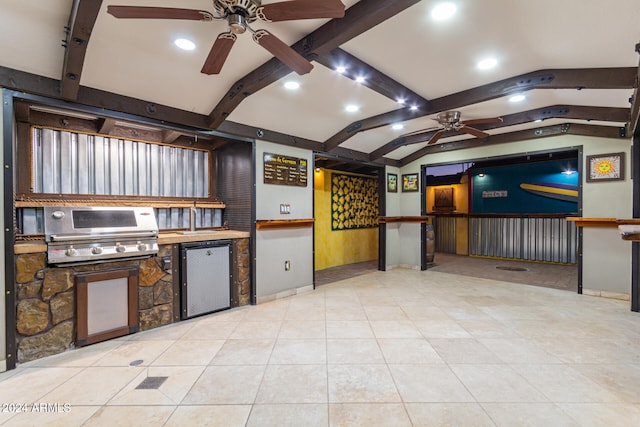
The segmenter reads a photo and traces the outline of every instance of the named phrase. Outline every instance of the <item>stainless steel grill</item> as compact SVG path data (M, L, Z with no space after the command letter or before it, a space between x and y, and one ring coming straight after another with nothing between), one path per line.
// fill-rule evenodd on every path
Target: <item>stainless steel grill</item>
M135 258L149 256L158 253L158 228L155 216L152 208L138 207L44 207L44 220L45 236L48 247L48 263L53 264L88 262L124 258Z

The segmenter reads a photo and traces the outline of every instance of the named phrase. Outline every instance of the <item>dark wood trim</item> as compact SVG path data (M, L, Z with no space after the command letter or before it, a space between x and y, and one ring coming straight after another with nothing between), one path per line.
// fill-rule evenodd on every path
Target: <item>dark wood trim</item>
M346 71L341 75L355 81L359 76L366 76L366 80L360 84L390 99L395 102L400 98L405 100L406 105L414 105L424 109L428 108L429 101L405 86L368 64L345 51L339 48L337 48L329 52L317 55L315 61L332 70L339 66L346 66Z
M284 145L317 151L322 149L322 143L277 132L229 121L225 121L219 128L219 131L253 139L258 139L273 142Z
M507 143L520 141L524 141L569 134L607 138L625 138L623 128L608 126L576 124L577 123L567 123L563 124L542 127L494 135L484 139L475 138L447 143L426 146L400 160L403 166L421 158L429 154L452 151L482 146Z
M3 206L4 212L4 285L5 317L5 335L6 339L5 356L6 369L15 369L17 361L16 325L15 264L14 248L15 244L15 215L14 198L10 196L14 191L14 166L13 127L14 107L13 96L10 91L0 89L3 96L2 118L3 123L2 130L4 175L3 180L4 202Z
M315 220L312 218L308 219L302 219L280 220L256 220L256 230L275 229L302 228L312 227Z
M345 11L344 17L339 19L333 19L292 45L293 49L309 59L314 59L316 54L327 53L399 13L418 2L420 0L361 0ZM289 74L291 70L277 59L272 58L233 84L209 115L207 127L216 130L245 98Z
M615 122L626 123L630 113L630 109L626 108L602 107L567 105L556 105L502 116L503 122L495 124L474 125L473 127L483 131L532 122L539 120L544 120L553 118L574 119L602 121L611 121ZM436 129L422 132L396 138L388 143L370 153L369 160L375 160L393 151L399 147L428 141L436 133ZM459 134L459 132L452 131L445 134L443 138Z
M637 68L633 67L612 68L570 69L572 70L556 69L540 70L520 75L431 100L429 109L413 111L407 108L377 115L351 124L333 136L325 142L325 151L331 151L356 133L387 125L397 121L403 121L486 101L513 94L535 89L630 89L635 87Z
M31 193L32 189L32 168L31 151L32 147L31 140L31 128L28 123L18 122L16 125L16 136L17 140L15 145L16 149L16 160L18 165L22 165L17 169L15 188L14 192L19 193Z
M64 57L61 84L61 95L63 99L70 100L74 100L77 98L85 56L93 28L102 4L102 0L74 0L67 28L67 36L64 46L66 48Z
M76 344L79 346L87 345L136 332L138 328L138 269L127 268L123 269L100 272L80 273L75 275L76 301ZM95 333L90 335L88 329L88 291L89 283L116 279L127 278L127 309L128 325L121 327Z
M432 218L427 215L422 216L380 216L378 222L381 224L393 223L397 222L414 223L422 223L429 224L432 222Z
M116 122L114 119L106 118L102 118L97 121L97 126L96 128L97 132L101 134L110 135L114 128L115 128Z

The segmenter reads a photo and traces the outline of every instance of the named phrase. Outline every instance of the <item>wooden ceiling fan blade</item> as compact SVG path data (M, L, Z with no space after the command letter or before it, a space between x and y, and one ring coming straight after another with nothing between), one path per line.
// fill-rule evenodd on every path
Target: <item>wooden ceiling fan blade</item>
M495 117L491 118L485 118L479 119L465 120L460 122L460 124L465 125L472 125L485 124L502 123L503 119L500 117Z
M294 0L292 1L277 2L265 5L258 8L256 14L260 19L269 22L273 22L305 19L328 18L340 18L344 17L345 11L345 6L340 0Z
M195 20L211 21L214 17L208 12L200 10L176 8L156 7L121 6L109 5L106 12L117 18L122 18L127 19L131 18L140 19L172 19Z
M459 130L466 133L473 135L479 138L485 138L490 136L490 134L479 130L469 126L463 125L465 126L460 127Z
M219 74L238 36L230 32L225 32L220 34L219 34L208 55L202 68L201 73L209 75L215 74Z
M435 143L443 136L446 131L447 130L442 129L434 133L434 134L428 142L427 145L431 145Z
M261 29L254 32L253 37L254 41L271 53L275 57L294 71L300 75L307 74L313 69L313 65L309 61L283 42L278 38L266 30Z

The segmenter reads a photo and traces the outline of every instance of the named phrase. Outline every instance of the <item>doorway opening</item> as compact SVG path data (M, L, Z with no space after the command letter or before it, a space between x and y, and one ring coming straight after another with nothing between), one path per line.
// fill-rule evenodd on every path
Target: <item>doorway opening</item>
M384 176L384 169L377 165L358 163L324 155L316 155L314 162L314 281L316 286L331 283L378 270L379 258L379 228L378 219L380 215L381 203L384 193L380 191L380 177Z

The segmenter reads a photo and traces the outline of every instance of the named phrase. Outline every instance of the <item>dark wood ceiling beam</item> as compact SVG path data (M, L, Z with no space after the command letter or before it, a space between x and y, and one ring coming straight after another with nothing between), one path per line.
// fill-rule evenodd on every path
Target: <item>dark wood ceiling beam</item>
M572 119L595 121L608 121L626 123L629 119L630 109L626 108L611 107L578 106L574 105L556 105L502 116L503 121L499 123L473 125L474 128L485 131L487 130L533 122L537 120L543 120L555 118ZM436 129L399 137L382 146L370 153L370 160L375 160L395 150L399 147L427 141L431 139L438 129ZM451 131L446 133L443 138L449 137L460 134L460 132Z
M345 17L338 19L333 19L294 44L292 48L309 59L313 60L315 55L327 53L409 7L419 2L419 0L361 0L345 11ZM217 129L244 99L289 74L291 70L277 59L273 58L233 84L209 115L207 126L211 129Z
M162 135L162 142L169 144L173 142L181 136L182 136L182 133L177 131L171 130L163 130Z
M575 135L601 137L604 138L625 138L624 133L624 128L610 126L592 125L569 123L536 128L490 136L481 140L476 138L433 145L424 147L400 160L402 167L427 155L491 145L539 139L541 138L571 134Z
M408 120L453 109L535 89L631 89L635 87L637 68L633 67L621 67L617 68L567 69L559 69L541 70L513 77L453 94L430 100L430 106L427 110L412 111L407 108L377 115L351 124L333 136L325 142L325 151L331 151L358 132L364 131L391 124L395 122Z
M54 98L58 98L60 94L60 84L59 80L5 67L0 65L0 87L8 89L27 92Z
M65 42L65 54L64 58L61 82L61 98L68 100L76 100L80 85L80 81L86 53L90 37L102 4L102 0L74 0L67 29L67 38Z
M97 120L97 132L104 135L110 135L113 130L116 124L116 120L109 118L101 118Z
M405 101L406 105L413 105L422 109L428 109L429 101L373 67L345 51L339 48L331 51L325 54L321 54L315 57L315 61L332 70L339 66L343 66L346 68L343 76L355 81L359 77L363 77L364 81L360 84L394 101L401 99Z

